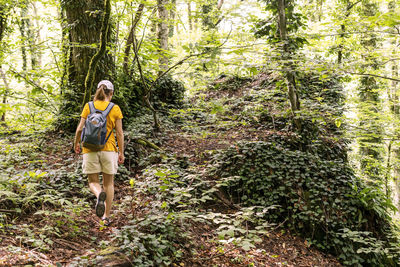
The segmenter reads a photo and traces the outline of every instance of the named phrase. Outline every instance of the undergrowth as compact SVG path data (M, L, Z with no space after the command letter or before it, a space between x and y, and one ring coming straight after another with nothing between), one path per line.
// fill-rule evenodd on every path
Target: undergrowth
M254 79L240 78L227 79L227 84L214 83L212 91L216 98L201 94L183 104L181 100L184 88L179 85L178 91L171 95L157 95L157 100L169 100L159 106L164 110L159 114L165 136L152 131L152 115L145 111L125 124L126 160L115 180L125 192L119 206L115 206L116 213L124 219L124 225L109 234L109 238L101 242L88 236L88 231L83 227L82 214L90 210L91 195L88 190L86 179L80 170L80 161L70 157L61 162L44 163L40 145L2 146L1 153L3 175L0 181L0 205L9 211L0 217L0 231L11 236L27 248L50 252L58 239L87 240L93 244L92 256L79 255L70 262L70 266L101 265L112 255L134 266L169 266L174 264L207 265L207 260L199 256L203 244L199 240L199 228L211 229L210 240L223 255L226 244L245 252L255 249L267 238L269 233L283 227L306 238L308 244L335 255L346 266L397 266L399 257L398 231L391 222L392 204L378 186L367 185L355 176L347 161L346 143L341 138L340 117L342 112L340 88L336 80L325 82L301 77L301 88L308 107L302 114L294 114L302 121L303 131L296 132L281 80L274 76L263 75L265 79L254 88L247 87ZM170 133L184 135L190 141L205 140L227 144L211 151L212 158L198 164L191 158L207 151L197 151L184 157L164 148ZM233 94L218 94L226 90ZM178 104L168 110L168 104ZM107 230L106 226L100 226L100 231ZM320 115L321 110L331 115ZM159 90L166 85L161 81ZM124 106L129 110L129 102Z

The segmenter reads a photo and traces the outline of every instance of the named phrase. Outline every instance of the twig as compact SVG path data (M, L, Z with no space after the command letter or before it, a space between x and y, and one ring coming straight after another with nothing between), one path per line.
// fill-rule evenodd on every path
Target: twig
M82 250L82 246L81 248L78 244L75 243L71 244L68 242L64 240L60 239L55 239L54 242L60 244L58 245L66 246L73 250L78 251Z
M133 261L130 261L129 257L124 254L124 253L118 251L114 251L117 253L121 255L129 262L130 266L134 266L132 262Z
M25 75L12 69L8 70L13 73L21 78L22 78L29 84L45 92L50 95L55 96L52 92L50 92L38 84L34 81L30 79Z
M58 114L54 109L48 108L47 107L43 105L43 103L36 101L30 100L29 98L25 97L19 97L12 95L8 95L9 98L17 99L19 100L23 100L28 102L47 111L51 112L51 113L56 115Z
M400 82L400 79L392 78L393 77L384 76L368 73L359 73L347 71L342 71L345 73L354 75L365 76L380 78L394 81L399 82Z
M397 35L399 34L395 32L377 31L356 31L352 32L337 33L331 34L324 34L312 33L302 35L310 38L314 38L329 37L345 35L359 34L374 33L379 33L391 35ZM290 37L296 36L294 35L290 35Z
M17 211L13 210L0 209L0 212L9 213L19 213Z
M238 248L236 247L234 247L230 249L225 251L226 252L221 253L205 258L198 258L195 260L199 261L197 260L204 261L208 261L218 257L224 256L226 254Z
M46 264L47 265L51 265L52 263L52 262L48 260L47 256L43 254L40 254L41 257L39 257L39 256L35 254L34 250L28 250L29 254L34 257L42 263Z
M287 217L286 219L274 228L271 230L266 233L269 233L274 232L275 231L281 227L288 219Z
M150 87L151 88L164 76L170 71L176 67L182 64L190 58L195 57L196 57L210 53L210 51L207 51L207 50L200 53L195 54L191 54L187 56L181 60L177 62L177 63L170 67L158 76L156 80L153 81ZM213 48L214 50L219 48L221 47L228 41L232 31L232 27L231 29L224 41L224 42L217 46Z

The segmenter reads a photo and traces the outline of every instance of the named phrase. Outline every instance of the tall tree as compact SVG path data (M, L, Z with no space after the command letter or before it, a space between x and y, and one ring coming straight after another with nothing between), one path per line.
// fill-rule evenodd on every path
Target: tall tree
M192 11L192 6L191 8L192 3L191 0L188 0L187 5L188 22L189 26L189 31L191 32L193 30L193 26Z
M170 38L174 36L174 33L175 25L177 25L176 20L177 5L176 0L171 0L171 7L169 11L169 36Z
M392 161L389 161L387 170L388 176L393 175L394 191L394 202L396 203L398 210L400 207L400 151L399 143L395 141L395 137L394 136L390 142L391 145L393 142L393 149L389 150L388 153L392 152L394 154L387 157L392 159ZM391 81L390 85L387 90L388 98L391 112L394 118L392 127L395 129L395 132L398 132L400 125L397 124L400 118L400 104L399 81ZM391 67L392 77L399 77L399 71L398 64L397 60L390 60ZM396 1L389 1L388 5L389 15L391 16L396 15ZM395 59L398 52L398 48L397 44L396 39L392 39L391 41L392 49L391 54ZM396 30L396 27L393 27L393 30Z
M356 0L352 1L348 0L344 0L344 10L340 10L339 15L339 20L343 22L340 24L339 37L339 43L337 53L337 61L340 65L341 64L343 59L343 55L345 52L344 44L343 44L346 37L346 34L348 19L354 7L362 1L360 0Z
M18 24L21 36L22 42L21 48L22 62L22 67L24 71L27 71L27 53L25 43L28 37L27 30L28 32L29 27L27 19L27 7L25 4L22 8L21 6L20 17L20 21L19 19Z
M100 46L95 54L91 59L89 64L89 68L85 80L85 92L82 104L82 107L89 101L91 96L96 76L96 72L97 66L101 58L105 55L106 51L106 47L108 39L109 27L109 22L111 10L111 4L110 0L104 0L104 12L102 20L100 35Z
M382 153L383 149L382 138L383 130L379 122L379 115L381 112L379 92L380 85L375 77L367 76L360 77L359 96L360 100L359 109L360 122L363 126L365 132L359 140L361 161L361 168L364 174L370 178L376 180L380 180L383 174L382 172L384 167L382 163L383 162ZM361 24L364 33L360 43L363 48L364 53L360 56L363 63L361 67L362 70L368 70L373 72L378 70L379 65L373 53L378 47L378 39L374 31L374 25L369 23ZM362 18L367 19L376 15L378 8L377 4L371 1L363 1L359 13Z
M287 14L288 5L287 5L289 1L281 0L277 0L278 8L278 26L279 30L280 38L282 42L283 50L283 58L285 66L289 68L285 71L288 89L288 95L291 106L293 113L300 110L300 103L297 91L296 84L295 75L293 70L293 66L290 62L291 56L292 53L287 35L288 33L286 12Z
M292 112L295 125L298 130L301 130L301 123L296 117L296 113L300 108L300 101L296 83L296 67L292 62L295 54L299 48L303 46L306 41L304 38L293 36L290 37L290 34L296 33L300 27L304 25L302 21L303 19L302 15L295 12L295 2L292 0L266 0L266 9L272 14L272 18L268 18L259 22L257 26L256 36L258 37L267 36L270 43L274 45L278 44L281 56L277 59L282 61L283 71L287 86L288 96ZM276 23L271 23L272 20Z
M131 71L129 67L129 58L131 50L135 40L136 36L135 31L136 33L136 28L143 14L144 9L145 5L142 3L140 3L137 10L130 29L124 52L123 67L124 73L127 75L132 75Z
M66 24L61 24L67 26L63 30L68 33L68 55L65 56L68 58L67 75L67 87L63 91L63 102L61 108L61 112L67 116L71 114L78 114L81 108L80 104L84 102L85 85L85 81L92 58L98 51L100 44L100 35L105 9L104 1L86 0L70 0L68 1L62 1L62 12L65 12ZM108 79L112 80L111 74L114 67L112 57L106 53L100 56L99 61L94 68L94 74L93 81L98 81L102 79ZM62 123L61 127L65 129L72 130L76 127L76 119L65 117ZM88 88L90 95L95 88ZM111 27L107 27L109 36L111 32Z
M37 11L36 5L34 2L30 3L27 1L22 4L20 12L20 18L18 21L18 25L21 36L22 44L21 49L23 68L24 72L28 70L28 53L29 51L30 63L30 69L35 70L40 69L41 65L41 50L39 49L40 37L40 32L39 17ZM32 21L31 17L29 13L29 6L32 6L32 11L36 20L36 26Z
M165 71L168 69L169 60L168 57L167 53L168 49L168 10L167 8L168 0L157 0L157 4L158 14L159 21L157 27L157 37L159 45L159 75L160 75Z
M202 3L201 7L201 11L202 23L203 29L207 30L216 29L217 25L221 22L223 18L221 16L221 9L224 2L224 0L207 0Z
M10 6L11 2L10 4L8 1L0 1L0 45L6 32L7 26L7 22L9 14ZM3 99L2 101L3 105L6 105L8 100L9 88L8 84L6 81L5 75L2 69L3 55L4 51L0 50L0 68L3 80L5 84L4 88ZM5 110L4 110L1 115L1 119L0 120L4 122L6 114Z

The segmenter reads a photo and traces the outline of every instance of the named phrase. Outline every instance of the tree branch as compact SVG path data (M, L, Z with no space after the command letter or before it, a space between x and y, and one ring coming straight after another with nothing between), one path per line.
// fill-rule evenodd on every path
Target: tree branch
M40 85L34 81L30 79L25 75L12 69L8 70L17 76L21 78L26 82L34 87L39 89L44 92L45 92L50 95L54 97L55 97L55 94L47 90Z
M376 75L378 74L364 73L359 73L347 71L342 71L345 73L355 75L364 76L380 78L389 80L393 81L400 82L400 79L398 79L386 76Z
M126 43L126 47L124 53L123 68L125 73L128 74L128 60L131 48L134 41L134 38L136 27L143 13L144 8L144 4L142 3L141 3L138 8L136 12L135 17L132 23L131 29Z
M182 59L166 70L162 73L152 82L151 87L152 87L164 76L173 69L182 64L189 59L193 57L196 57L204 55L210 53L211 51L207 50L200 53L195 54L191 54ZM228 40L232 31L232 27L231 29L223 43L213 48L214 50L219 48L223 46Z

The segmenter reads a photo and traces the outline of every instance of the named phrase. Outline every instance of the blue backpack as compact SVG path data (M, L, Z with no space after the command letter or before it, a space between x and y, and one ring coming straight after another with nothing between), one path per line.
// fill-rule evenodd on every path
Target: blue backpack
M92 151L100 151L105 145L107 141L112 133L112 129L107 137L107 116L115 104L110 102L105 110L103 111L96 109L92 101L87 104L89 104L90 113L87 118L85 123L85 127L83 129L81 137L83 147L90 149Z

